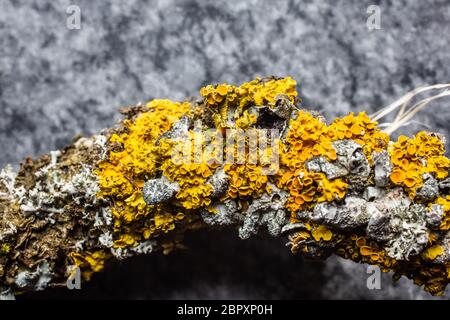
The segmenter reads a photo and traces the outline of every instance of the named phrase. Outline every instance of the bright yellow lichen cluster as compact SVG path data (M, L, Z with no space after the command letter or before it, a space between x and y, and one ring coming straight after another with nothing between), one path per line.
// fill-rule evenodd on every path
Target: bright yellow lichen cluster
M177 212L174 210L165 206L154 206L154 213L153 218L149 221L151 221L143 231L142 236L143 234L144 239L148 239L152 236L157 235L161 233L167 233L171 231L175 230L176 224L184 221L187 222L193 221L189 217L187 218L185 214L181 212Z
M241 86L239 92L242 98L241 101L241 105L247 104L253 104L257 106L265 106L263 105L274 106L277 95L283 94L287 96L292 103L294 102L298 94L296 88L296 81L290 77L278 79L271 79L263 81L256 79Z
M318 118L305 111L299 111L296 119L291 121L290 128L281 156L281 162L285 167L277 185L289 190L291 196L286 206L293 212L310 208L317 202L330 201L343 198L348 184L341 179L328 180L324 174L307 172L304 162L316 156L324 156L327 160L332 161L336 159L336 152L331 142L342 139L352 139L361 145L366 156L370 159L373 152L378 152L386 148L389 141L388 135L380 131L375 122L371 121L365 113L360 113L356 116L352 113L340 119L336 120L328 126Z
M211 85L202 88L200 91L201 96L205 98L206 103L211 106L218 106L227 103L229 104L236 103L241 106L242 109L247 106L252 105L256 106L273 105L275 102L277 95L283 94L287 96L291 102L294 102L297 96L296 85L296 81L290 77L278 79L270 79L262 81L258 78L250 82L245 83L238 87L226 84L220 84L215 86Z
M87 251L82 253L77 252L73 252L69 255L75 265L83 270L83 276L86 280L90 280L93 273L99 272L104 269L104 261L108 258L109 254L104 251L100 250L100 251L91 252Z
M181 163L177 164L172 160L170 159L163 164L162 168L163 174L171 180L179 183L180 189L176 196L176 197L181 203L184 208L189 209L196 209L201 207L208 206L211 202L209 196L213 191L212 186L206 183L207 179L211 176L215 167L204 162L198 163Z
M277 187L287 189L291 196L286 203L286 207L291 211L294 217L297 211L311 208L315 203L343 198L348 185L341 179L328 180L324 173L315 173L307 171L305 167L305 162L310 159L316 156L324 156L331 161L336 159L336 151L332 146L328 134L328 128L326 124L318 118L305 111L299 111L296 119L291 121L285 144L282 146L280 178L277 182Z
M210 85L203 87L200 91L201 96L203 97L206 105L217 112L214 116L216 127L230 127L230 118L236 121L236 127L246 128L242 124L250 123L255 120L253 115L245 114L245 119L240 119L243 115L246 109L250 107L266 106L273 107L275 104L277 96L282 95L286 96L293 103L297 96L296 85L296 81L289 77L285 77L287 78L262 80L258 78L250 82L245 83L238 87L226 84Z
M423 183L422 175L426 173L431 173L436 179L444 179L448 174L448 170L450 167L450 160L444 156L444 145L440 138L425 132L418 132L415 137L411 138L400 136L397 141L389 147L389 152L393 166L393 170L390 176L391 181L395 184L403 187L407 191L411 198L415 197L417 189L421 187Z
M231 104L235 102L238 96L238 89L234 86L227 84L220 84L215 86L211 85L207 85L207 86L200 89L201 96L205 99L205 103L210 106L217 106L225 104Z
M331 146L331 141L328 136L328 128L326 124L318 118L313 116L311 113L301 110L297 114L297 119L291 121L289 131L286 137L286 143L284 146L282 155L282 163L286 165L291 171L298 169L303 168L305 162L315 156L324 156L329 160L336 160L336 150Z
M268 180L268 176L262 173L263 168L255 164L246 163L248 164L226 164L224 168L226 173L230 176L230 183L227 192L227 196L231 198L244 197L258 197L264 192L270 193L270 186L267 185Z
M269 177L266 170L271 166L269 161L273 151L270 147L265 150L258 149L257 146L250 144L247 138L241 138L245 141L242 147L238 147L237 136L237 132L233 137L233 145L226 145L225 152L227 154L233 154L233 161L230 163L225 163L224 170L229 177L229 185L226 196L228 198L240 198L251 197L256 198L260 196L265 192L270 193L272 188L268 185ZM259 154L259 159L253 156ZM278 140L274 143L279 144ZM240 153L237 151L240 149Z
M113 213L115 230L120 234L116 241L116 247L131 247L141 240L143 233L147 235L149 229L167 231L171 228L155 223L158 219L158 213L154 206L147 205L143 199L142 190L145 181L155 176L158 170L158 166L164 156L165 149L156 144L157 139L165 132L184 114L189 111L189 103L177 103L167 100L153 100L146 105L148 111L141 114L134 120L125 120L123 124L125 129L122 134L113 134L108 141L114 146L107 160L100 163L97 170L100 189L99 197L111 197L114 201ZM129 225L153 214L153 219L147 219L139 228ZM135 232L140 229L143 232ZM172 222L167 224L171 226Z
M247 129L251 126L256 123L257 117L257 115L255 114L251 114L247 111L249 110L245 110L242 115L242 116L237 119L235 123L236 128L239 129L243 129L243 130Z
M388 135L380 130L377 126L377 123L370 119L365 112L360 112L356 117L352 111L350 114L344 117L335 119L330 125L328 132L331 141L346 139L351 139L358 143L362 146L365 155L369 161L372 161L372 152L379 152L385 150L390 140Z
M422 254L422 258L423 257L428 260L431 261L435 260L436 258L444 253L444 249L442 246L436 245L426 249Z
M206 149L207 142L202 135L191 130L186 138L175 141L165 138L160 143L160 149L164 150L161 165L161 170L164 176L173 182L178 183L180 189L176 195L176 198L185 209L196 209L210 205L211 201L209 197L213 191L212 186L206 182L211 177L213 173L220 165L220 161L217 148L224 148L221 146L214 147L210 150ZM216 140L210 143L217 143Z
M311 229L311 234L314 240L317 241L323 240L324 241L329 241L332 239L333 235L333 234L327 227L323 225L318 225L320 226L316 226Z
M311 209L316 203L325 202L330 202L336 199L341 199L345 196L347 185L348 184L341 179L328 180L324 173L316 173L307 171L304 169L298 169L295 171L286 171L279 180L278 187L289 190L290 196L285 205L285 207L291 211L293 217L295 218L297 211Z
M381 268L382 271L388 271L396 265L397 261L386 254L385 250L381 248L379 244L374 241L369 241L364 237L353 234L348 237L342 237L338 244L339 247L336 253L344 258L353 260L353 261L377 265Z

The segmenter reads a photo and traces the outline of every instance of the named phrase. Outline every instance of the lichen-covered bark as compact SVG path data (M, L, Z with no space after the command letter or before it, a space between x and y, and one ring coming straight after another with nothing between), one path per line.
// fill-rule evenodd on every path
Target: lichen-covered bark
M159 100L123 109L124 119L120 124L93 137L76 139L72 145L35 160L27 159L16 174L9 166L0 172L0 297L9 298L26 290L42 290L49 286L64 285L78 266L86 280L104 268L108 261L158 251L168 254L172 250L183 246L182 236L186 231L204 228L237 227L239 238L246 239L265 229L272 236L282 236L288 239L292 252L315 258L325 258L333 254L358 262L378 265L383 270L394 270L396 277L407 276L433 294L442 294L449 280L450 262L450 202L448 173L450 162L444 155L443 137L423 131L411 138L401 136L395 143L364 113L352 114L328 123L319 115L301 109L295 82L292 78L265 78L245 83L238 87L225 84L203 87L199 98L183 102ZM258 136L258 144L253 144L252 135Z

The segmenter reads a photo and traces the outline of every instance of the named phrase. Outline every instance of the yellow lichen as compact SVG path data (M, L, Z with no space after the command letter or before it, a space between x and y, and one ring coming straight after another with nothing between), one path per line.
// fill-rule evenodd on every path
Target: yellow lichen
M69 256L72 260L74 265L78 266L82 271L83 276L86 280L90 280L93 273L99 272L103 270L105 262L110 255L104 251L100 251L90 252L87 251L82 253L76 252L71 252Z
M225 167L225 171L230 177L230 182L227 194L231 198L241 197L256 196L255 197L266 191L266 188L268 180L268 176L262 173L262 168L254 164L226 164Z
M243 104L249 103L258 106L268 105L271 106L275 103L276 97L281 94L286 95L293 104L297 96L296 85L296 81L290 77L278 79L271 79L263 81L257 79L247 83L244 83L239 89L239 93L243 98L241 102Z
M442 141L434 135L423 132L419 132L415 137L411 138L400 136L397 141L388 148L393 168L393 170L390 176L390 180L396 185L402 186L408 193L411 198L416 197L416 191L423 185L423 174L428 173L432 174L436 179L444 179L448 174L448 170L450 167L450 160L444 156L444 145Z
M279 180L278 187L289 190L290 196L285 205L293 214L300 210L304 210L312 208L317 203L326 201L330 202L336 199L342 199L345 195L347 183L340 179L328 180L325 174L321 173L315 173L300 169L293 172L291 171L286 171Z
M246 109L253 106L257 107L267 105L272 108L275 104L277 96L282 95L286 96L293 103L297 96L296 85L296 81L289 77L286 78L261 80L262 79L256 79L250 82L245 83L238 87L226 84L211 85L201 88L200 93L203 98L206 105L216 111L214 118L216 127L230 127L230 117L234 120L241 118ZM251 122L251 118L246 120L242 119L237 122L238 128L244 121Z
M435 201L434 203L442 206L444 212L443 217L443 219L439 227L440 230L446 231L450 229L450 195L448 195L444 197L438 197ZM431 203L430 206L432 205Z
M443 254L444 253L444 249L442 246L436 245L426 249L422 254L422 255L425 259L433 261L434 260L439 256Z
M5 255L9 253L11 249L10 245L6 243L2 243L0 247L0 254L4 254Z
M157 172L157 167L163 157L162 147L156 144L157 139L165 132L184 114L189 111L189 103L178 103L167 100L153 100L146 105L148 111L141 114L134 120L126 120L122 123L126 129L124 133L111 135L109 142L117 146L109 154L108 159L100 163L96 172L99 178L100 193L98 197L109 197L114 201L113 214L115 231L119 232L119 240L114 242L116 247L134 246L140 239L138 228L123 228L128 224L136 222L148 216L154 211L154 207L146 204L142 196L142 188L146 180L155 176ZM127 237L128 241L123 241L123 237Z
M242 115L242 116L237 119L235 123L236 123L236 128L241 129L247 129L256 122L257 118L257 115L255 114L251 114L246 110L245 110Z
M281 148L281 162L282 166L279 172L279 178L277 182L277 187L287 189L291 196L288 200L286 206L294 216L296 211L310 208L315 204L319 202L330 201L343 198L345 195L347 183L341 179L328 180L324 173L315 173L307 171L305 167L305 162L310 159L316 156L322 156L331 161L336 160L336 152L332 145L328 133L328 127L322 121L306 111L299 111L296 119L291 121L290 125L290 129L286 137L286 141Z
M385 150L390 140L388 135L380 130L377 126L377 123L370 119L365 112L360 112L356 117L352 111L350 114L344 117L335 119L330 125L328 131L331 140L333 141L345 139L351 139L358 143L362 146L365 155L369 161L372 161L372 152L379 152Z
M321 241L319 240L329 241L332 239L333 235L333 234L327 227L323 225L319 225L311 230L311 234L315 241Z
M331 141L326 135L328 131L326 124L306 111L299 111L296 119L291 121L289 131L286 137L286 143L283 147L283 152L281 155L281 162L285 165L292 171L303 167L305 162L315 156L324 156L330 160L336 160L336 152L331 145Z

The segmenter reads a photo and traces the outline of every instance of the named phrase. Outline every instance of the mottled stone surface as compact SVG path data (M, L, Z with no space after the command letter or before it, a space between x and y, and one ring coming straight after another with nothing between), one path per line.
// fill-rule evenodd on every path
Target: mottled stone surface
M338 6L322 1L249 1L162 0L158 1L130 0L95 1L85 0L2 0L0 6L0 168L9 163L15 164L28 155L35 156L66 145L76 133L91 134L112 123L118 118L117 108L156 97L180 99L195 95L202 84L218 82L240 83L258 76L275 75L282 76L289 75L299 80L305 108L321 111L328 119L353 111L374 111L418 86L448 81L450 77L449 33L450 1L352 1ZM186 253L175 255L167 260L150 257L136 260L98 276L99 285L88 285L85 294L95 296L202 298L226 297L275 298L281 297L430 298L407 280L392 286L389 275L383 275L382 290L367 290L365 267L335 259L322 263L301 263L301 273L297 257L291 257L287 249L282 253L282 244L251 239L245 245L232 233L210 243L194 237L190 242L205 247L191 257L202 259L204 273L187 272L195 281L182 280L176 268L167 268L168 264L188 266ZM446 102L437 102L417 117L418 121L448 136L450 113ZM66 9L69 4L79 4L82 15L82 30L66 29ZM369 32L366 27L367 7L371 4L380 4L382 29ZM216 264L228 261L233 256L233 264L218 269L223 273L210 273ZM153 282L156 271L158 281L168 283L178 278L177 286L169 287ZM402 133L410 133L424 127L412 123ZM234 254L241 250L240 257L258 251L257 255L237 260ZM293 274L292 279L278 273L281 263L285 274ZM58 295L74 296L74 292L58 291ZM128 284L125 292L113 289ZM233 254L216 248L233 248ZM256 267L261 277L242 274L253 274ZM152 275L146 266L153 263ZM202 254L214 256L210 262ZM146 285L156 289L149 292Z

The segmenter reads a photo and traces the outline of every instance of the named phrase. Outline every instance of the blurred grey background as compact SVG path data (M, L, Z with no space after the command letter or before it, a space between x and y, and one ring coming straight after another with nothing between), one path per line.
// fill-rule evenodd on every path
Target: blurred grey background
M68 144L76 134L90 135L118 120L117 108L154 98L184 99L197 94L200 87L209 83L227 82L236 84L266 75L291 76L298 80L304 108L320 110L328 119L354 111L374 111L420 85L450 82L450 1L307 1L238 0L216 1L187 0L171 1L118 0L106 1L76 0L0 0L0 168L9 163L16 165L27 156L37 156ZM262 298L354 298L369 299L398 298L427 299L431 297L405 279L393 285L388 274L383 274L381 290L367 290L366 267L334 258L321 262L306 261L291 255L282 241L260 237L246 241L239 241L235 231L228 230L214 234L201 233L188 236L186 241L192 249L163 257L158 255L136 258L113 266L77 292L55 289L25 297L36 298ZM428 128L449 135L450 100L440 100L416 117L420 123L401 130L406 133ZM381 12L381 29L369 31L366 25L368 5L379 5ZM69 30L67 8L75 4L81 9L81 29Z

